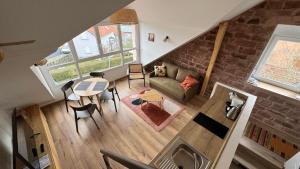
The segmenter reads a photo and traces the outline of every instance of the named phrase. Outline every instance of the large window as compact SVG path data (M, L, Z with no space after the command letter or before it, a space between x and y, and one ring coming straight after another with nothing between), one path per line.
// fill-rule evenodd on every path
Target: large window
M292 36L284 35L286 36L276 34L276 30L274 35L273 35L256 66L251 78L257 80L255 81L261 82L281 88L290 91L298 93L300 92L300 38ZM280 32L285 32L281 30Z
M99 25L94 26L85 31L60 47L53 53L47 57L48 62L47 65L48 71L56 85L71 80L78 79L88 75L91 71L103 71L118 67L133 62L137 61L137 38L136 25L123 25L107 25L103 26Z
M97 41L95 32L93 27L82 33L73 39L73 41L76 51L77 55L79 59L83 59L99 55L99 51Z
M120 50L119 37L119 33L117 25L111 25L109 26L99 26L98 28L101 39L102 49L104 54L109 53Z

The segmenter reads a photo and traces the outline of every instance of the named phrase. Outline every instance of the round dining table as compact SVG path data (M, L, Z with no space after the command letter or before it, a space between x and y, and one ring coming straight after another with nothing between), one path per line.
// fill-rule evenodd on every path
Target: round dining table
M104 91L108 88L109 84L109 81L103 78L91 78L80 81L76 84L74 88L74 93L80 97L80 101L82 105L85 105L84 102L83 98L86 97L90 97L95 95L98 101L100 107L101 109L101 104L100 97L103 92Z

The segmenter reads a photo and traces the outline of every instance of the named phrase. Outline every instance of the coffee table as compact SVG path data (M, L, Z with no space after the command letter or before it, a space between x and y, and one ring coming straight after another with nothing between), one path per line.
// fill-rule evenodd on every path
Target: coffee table
M158 102L160 106L161 109L163 109L163 98L161 94L157 91L153 89L151 89L146 91L145 91L143 95L142 94L141 99L145 101L146 104L149 104L149 102ZM142 107L144 103L142 103L141 105Z

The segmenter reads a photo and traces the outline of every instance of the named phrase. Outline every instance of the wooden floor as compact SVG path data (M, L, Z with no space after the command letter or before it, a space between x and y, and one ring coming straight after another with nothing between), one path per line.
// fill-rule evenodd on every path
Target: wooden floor
M99 151L101 149L109 150L126 156L133 159L141 161L148 164L158 153L177 133L192 117L207 99L199 96L197 96L185 106L185 110L178 115L166 128L159 132L156 131L133 112L124 104L120 102L117 103L119 112L117 114L114 110L113 102L110 101L103 104L104 114L102 119L98 113L93 114L97 123L100 127L99 131L91 119L79 120L79 133L78 135L75 129L74 115L72 109L68 114L65 108L64 102L59 102L43 107L42 109L46 116L55 145L56 146L63 169L106 169ZM131 81L132 86L129 90L126 78L117 82L117 87L121 98L141 90L143 89L143 81ZM123 168L114 164L113 163L114 168Z

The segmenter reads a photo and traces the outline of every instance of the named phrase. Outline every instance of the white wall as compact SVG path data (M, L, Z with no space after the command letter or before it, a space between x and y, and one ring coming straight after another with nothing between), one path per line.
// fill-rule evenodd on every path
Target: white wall
M184 1L180 0L137 0L130 4L128 7L136 10L140 21L141 59L143 64L147 64L164 55L187 42L204 33L215 26L220 22L235 16L262 1L263 0L253 0L249 3L248 0L228 0L224 1L214 0L188 0ZM155 33L155 42L148 42L148 33ZM170 37L169 42L162 42L166 35Z
M5 110L0 110L0 151L0 159L1 169L8 169L12 168L11 161L12 157L12 130L11 121L11 117L10 113L3 111Z

